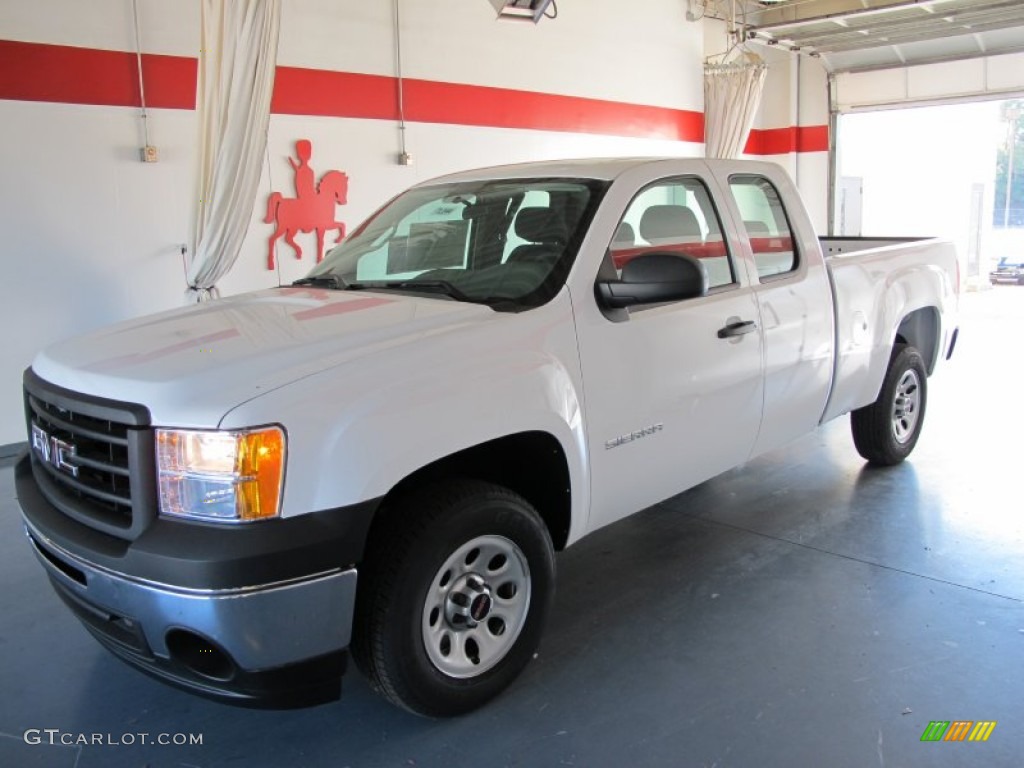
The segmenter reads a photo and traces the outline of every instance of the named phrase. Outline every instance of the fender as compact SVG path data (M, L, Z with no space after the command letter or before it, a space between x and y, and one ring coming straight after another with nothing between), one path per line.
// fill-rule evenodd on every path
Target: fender
M547 432L558 441L566 457L573 492L569 543L579 538L586 529L590 484L583 416L581 374L567 290L547 305L527 313L496 315L491 322L459 328L423 343L394 348L312 375L244 403L227 413L218 426L228 429L275 421L285 427L289 439L283 510L283 517L334 508L384 496L399 482L421 468L457 452L494 439L529 431ZM540 459L524 455L523 462Z
M835 386L830 397L821 423L873 402L878 396L894 343L904 320L918 310L934 308L941 319L932 347L935 351L929 363L929 374L937 367L949 343L951 330L955 326L956 286L952 283L956 272L956 256L953 244L940 240L924 240L912 245L886 246L867 252L833 256L827 261L833 280L836 306L837 328Z

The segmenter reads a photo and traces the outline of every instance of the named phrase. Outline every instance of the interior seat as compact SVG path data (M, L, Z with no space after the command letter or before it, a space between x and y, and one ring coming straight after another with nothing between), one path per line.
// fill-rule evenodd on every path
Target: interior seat
M660 245L674 243L703 242L703 234L698 220L693 210L686 206L680 205L663 204L650 206L644 211L639 224L640 235L651 245Z
M516 247L508 256L505 263L540 262L554 262L563 252L567 242L567 235L564 222L559 212L548 208L533 207L521 209L517 214L514 225L515 235L528 243Z
M635 232L633 227L627 222L621 222L618 227L613 237L611 245L612 249L619 249L633 247L636 242Z

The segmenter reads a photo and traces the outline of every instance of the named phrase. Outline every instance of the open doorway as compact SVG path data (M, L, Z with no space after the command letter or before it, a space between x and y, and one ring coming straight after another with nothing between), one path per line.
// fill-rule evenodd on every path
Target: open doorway
M837 234L881 236L939 236L953 240L957 245L966 289L986 289L999 263L1024 262L1024 100L1008 101L980 101L956 104L854 112L840 115L838 124L834 223Z

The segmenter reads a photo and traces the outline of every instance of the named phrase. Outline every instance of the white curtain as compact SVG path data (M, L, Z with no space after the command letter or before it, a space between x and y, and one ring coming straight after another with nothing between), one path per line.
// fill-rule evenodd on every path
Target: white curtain
M281 7L281 0L202 0L201 37L198 77L199 153L197 205L192 242L192 257L187 276L186 301L199 302L219 296L215 283L230 270L237 258L250 223L265 149L277 54Z
M742 151L748 136L761 98L767 71L764 64L747 61L727 64L705 64L704 75L705 110L705 153L707 158L737 158Z

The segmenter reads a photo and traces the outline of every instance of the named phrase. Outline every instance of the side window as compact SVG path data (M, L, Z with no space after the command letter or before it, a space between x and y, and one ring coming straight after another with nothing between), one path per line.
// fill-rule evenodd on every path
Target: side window
M675 252L699 259L707 269L709 290L734 283L735 277L727 247L724 241L718 217L706 187L697 178L680 178L657 183L641 191L628 206L610 245L610 251L616 270L620 272L625 264L643 253L652 252Z
M750 241L759 277L764 278L791 272L798 268L797 253L786 213L777 190L767 179L759 176L732 176L730 180L730 186Z

